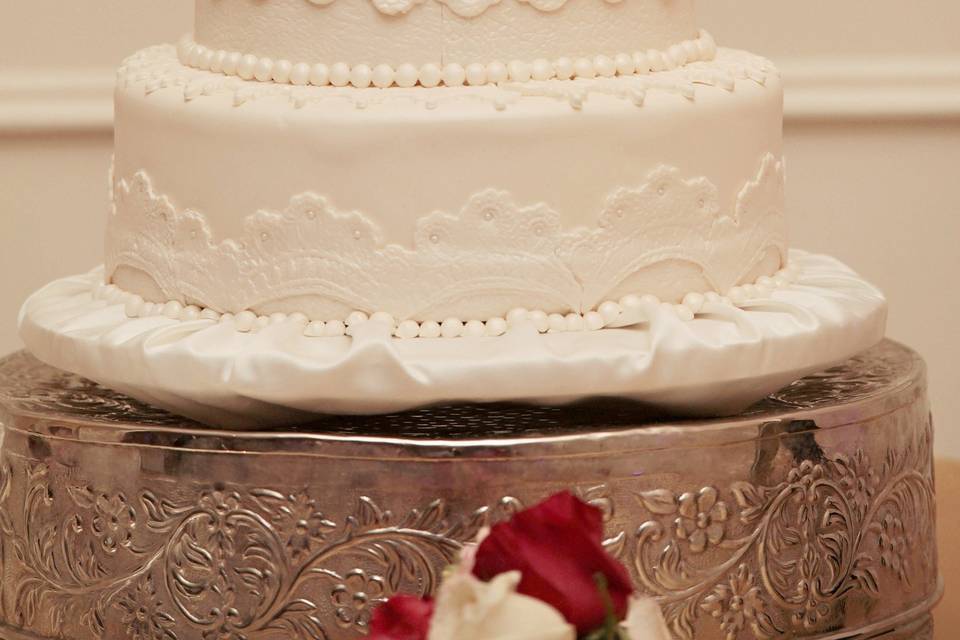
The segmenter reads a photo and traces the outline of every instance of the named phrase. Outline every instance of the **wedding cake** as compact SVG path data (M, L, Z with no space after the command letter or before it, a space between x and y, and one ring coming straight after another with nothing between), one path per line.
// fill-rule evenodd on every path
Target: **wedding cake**
M834 260L788 250L782 148L782 84L774 65L758 55L719 47L697 21L692 0L196 0L196 29L177 44L147 48L125 61L118 74L115 151L104 268L28 302L22 324L25 339L39 357L165 407L208 419L198 408L216 406L245 417L278 406L299 413L384 411L455 400L520 400L562 402L593 395L629 396L673 409L721 412L737 410L786 382L870 346L883 335L883 296ZM682 372L689 357L699 357L701 372ZM142 377L117 372L121 364Z
M624 297L648 295L697 311L705 293L728 294L733 287L777 285L787 264L781 149L782 88L772 64L746 52L718 50L711 36L697 27L691 0L534 0L382 1L198 0L195 34L174 47L148 48L122 65L117 96L116 159L106 255L106 279L137 298L130 308L140 314L150 303L236 314L241 330L274 313L303 314L323 336L341 332L353 313L382 314L403 338L500 334L513 308L536 312L540 331L597 328L618 320Z
M29 351L0 360L0 637L47 639L179 638L337 640L487 640L829 638L930 638L930 609L943 593L936 569L932 429L922 360L907 348L883 341L887 305L882 293L836 259L788 246L782 137L783 87L773 64L751 53L719 47L695 19L694 0L196 0L195 29L178 43L144 49L120 67L104 265L56 280L29 297L20 315L20 331Z

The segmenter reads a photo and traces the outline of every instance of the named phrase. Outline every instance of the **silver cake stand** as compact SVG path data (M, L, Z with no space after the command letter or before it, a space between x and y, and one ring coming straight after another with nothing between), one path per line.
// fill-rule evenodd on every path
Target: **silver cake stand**
M551 409L502 406L437 408L381 417L325 418L308 427L282 432L216 432L145 406L18 353L0 361L0 399L3 426L0 465L0 637L7 639L247 640L285 638L336 640L361 636L375 606L396 591L426 593L435 590L443 568L480 528L562 488L570 488L605 512L610 550L628 564L640 589L658 598L677 638L931 638L930 610L943 590L937 575L931 426L922 361L913 351L887 341L841 366L793 384L735 419L687 422L656 421L633 406L612 402Z

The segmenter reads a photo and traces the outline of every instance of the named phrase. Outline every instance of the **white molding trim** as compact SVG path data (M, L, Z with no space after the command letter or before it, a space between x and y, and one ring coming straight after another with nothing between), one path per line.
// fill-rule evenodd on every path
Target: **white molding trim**
M81 71L57 70L0 72L0 135L44 135L64 133L91 133L109 135L113 127L113 92L115 81L115 72L107 69L92 69Z
M960 120L960 55L935 57L865 58L845 57L801 58L779 61L786 85L785 118L788 123L895 120ZM114 70L93 69L86 71L57 70L0 72L0 135L41 135L75 133L91 133L109 135L112 130Z
M908 56L895 58L815 57L778 61L785 83L785 117L788 123L818 121L947 120L960 119L960 55L925 56Z

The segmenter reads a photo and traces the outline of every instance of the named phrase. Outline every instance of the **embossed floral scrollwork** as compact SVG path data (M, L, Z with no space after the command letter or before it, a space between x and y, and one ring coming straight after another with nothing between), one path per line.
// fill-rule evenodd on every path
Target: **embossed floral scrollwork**
M369 577L363 569L354 569L347 573L342 582L335 585L331 592L331 600L334 607L338 623L344 627L355 627L360 630L364 630L369 624L372 608L386 600L385 596L387 589L383 578L375 575Z
M12 540L15 535L13 524L9 510L8 503L11 491L11 469L9 464L6 460L0 459L0 620L4 620L6 616L6 608L2 590L3 578L6 573L6 550L8 540Z
M115 494L111 496L103 494L96 497L95 506L95 514L91 523L91 529L95 536L99 539L104 550L109 553L115 553L118 547L126 546L130 544L135 526L136 513L121 494Z
M170 614L165 611L163 603L159 600L152 576L147 576L125 592L117 599L116 606L123 611L120 621L125 628L128 637L134 640L176 640L176 635L173 631L176 621Z
M474 539L480 529L520 505L512 496L462 517L451 517L443 500L397 516L368 497L359 497L354 512L337 521L324 515L320 502L306 490L281 491L224 484L178 488L160 487L142 490L132 501L127 493L63 481L70 476L43 463L17 463L18 497L13 505L24 528L19 530L9 516L10 503L0 510L0 543L14 546L18 577L11 590L16 625L43 632L58 628L78 638L97 638L116 631L141 640L175 640L179 629L190 628L191 637L221 640L267 640L279 636L312 640L327 640L338 626L360 632L367 627L371 608L400 589L432 592L439 579L439 568L450 562L465 541ZM11 467L5 459L0 470L0 500L9 500Z
M271 512L271 521L284 541L290 557L297 560L308 555L327 539L337 528L337 524L325 517L317 500L313 498L304 490L286 496L271 490L260 489L252 493L254 497Z
M116 636L147 640L184 638L332 640L362 634L369 608L398 590L428 592L439 578L440 568L485 526L520 509L530 495L511 495L471 508L436 500L413 505L392 495L353 494L329 499L316 488L278 484L267 488L240 483L176 483L166 476L145 485L121 482L59 461L76 459L65 438L49 448L41 437L20 449L11 449L13 431L0 458L0 564L4 579L0 620L41 637L60 634L79 640ZM819 446L779 448L776 463L763 468L748 482L718 482L707 475L675 478L658 473L572 488L576 494L603 510L609 548L630 563L643 589L658 597L678 639L703 635L731 640L822 634L867 611L882 611L890 600L918 602L936 592L930 428L924 409L890 425L886 450L865 439L862 450L837 430L806 431L803 436Z
M695 492L686 492L678 496L667 490L656 490L641 493L638 497L647 510L657 515L677 515L673 522L673 531L677 539L685 541L693 554L703 553L708 547L719 544L725 537L725 524L730 516L726 502L719 499L719 492L715 487L706 486ZM652 522L645 526L648 533L652 531ZM656 535L658 539L662 533L658 524Z
M881 565L892 569L901 580L908 581L910 573L909 549L913 546L912 537L902 519L888 512L879 522L871 524L870 530L877 534Z
M651 517L636 530L633 563L643 589L659 599L676 636L691 639L702 613L714 617L727 640L744 637L767 638L797 630L803 633L819 632L836 624L848 595L875 600L880 597L883 570L907 586L917 574L910 562L911 539L905 523L914 522L923 538L933 537L933 489L929 471L931 452L930 427L907 447L889 450L879 466L863 450L802 460L787 471L781 483L766 485L737 481L724 490L707 487L678 495L667 489L641 491L637 497ZM931 575L934 562L926 557L922 575ZM728 494L737 508L730 514L724 498Z
M688 541L692 553L701 553L710 545L717 545L724 538L724 524L728 517L727 507L725 502L718 500L718 491L712 487L704 487L697 493L685 493L679 497L679 516L675 521L677 537Z
M770 638L776 632L765 610L766 605L761 595L761 591L747 565L741 564L727 582L720 582L700 605L701 609L718 620L727 640L733 640L748 626L757 638Z
M863 517L876 494L880 485L880 478L870 464L862 450L858 450L850 457L840 455L836 456L835 461L830 462L834 474L839 478L846 497L856 508L859 516Z

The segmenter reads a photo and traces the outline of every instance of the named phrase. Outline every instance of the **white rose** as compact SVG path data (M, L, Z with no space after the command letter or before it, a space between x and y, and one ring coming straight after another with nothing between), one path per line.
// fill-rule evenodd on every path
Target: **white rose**
M510 572L499 575L489 582L483 582L469 574L458 572L447 576L437 595L435 611L427 640L576 640L576 629L565 621L561 614L552 607L541 601L515 592L522 575L518 572Z
M631 640L671 640L672 637L667 627L660 608L653 599L635 597L630 600L627 616L622 625Z

